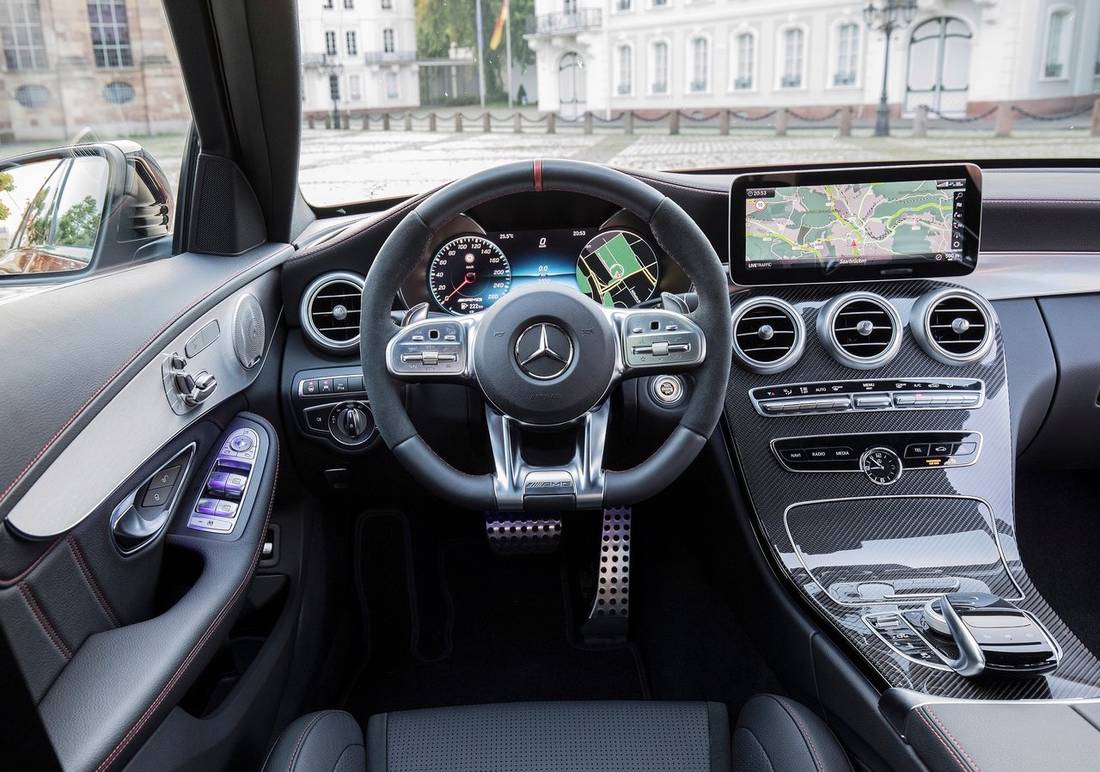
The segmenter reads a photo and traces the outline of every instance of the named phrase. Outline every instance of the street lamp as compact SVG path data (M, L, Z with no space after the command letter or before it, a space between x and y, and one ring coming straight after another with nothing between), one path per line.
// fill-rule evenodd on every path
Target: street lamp
M917 0L882 0L877 4L872 0L863 8L863 15L866 26L871 30L883 32L885 39L885 51L881 94L876 116L874 136L880 137L889 136L888 80L891 36L895 30L903 29L912 22L917 10Z
M340 92L339 83L339 76L343 71L343 65L337 62L335 56L324 54L322 62L321 71L327 78L331 98L333 106L332 123L334 129L341 129L341 123L339 109Z

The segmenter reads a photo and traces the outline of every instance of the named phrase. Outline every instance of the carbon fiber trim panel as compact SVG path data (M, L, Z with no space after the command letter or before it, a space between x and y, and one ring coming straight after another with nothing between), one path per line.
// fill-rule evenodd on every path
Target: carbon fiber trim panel
M999 327L992 349L981 361L954 366L939 363L920 349L908 328L913 302L927 291L952 285L941 282L881 282L867 286L892 301L906 324L899 353L886 367L861 372L844 366L832 358L816 338L808 340L803 356L792 368L776 376L757 375L733 364L725 407L731 443L764 539L792 582L888 684L941 697L997 700L1100 698L1100 663L1080 642L1036 591L1022 565L1015 535L1013 507L1014 456L1006 366ZM1017 604L1034 614L1057 640L1065 653L1060 668L1052 674L1027 680L972 680L915 662L901 655L866 626L863 615L918 609L928 595L920 592L922 582L934 591L955 581L967 587L983 584L996 594L1023 598ZM886 489L857 474L799 474L785 470L770 450L770 441L783 436L912 431L979 431L984 438L981 458L976 465L906 474ZM854 380L862 375L870 379L978 378L985 382L986 400L981 408L798 415L763 417L754 409L748 390L783 383ZM807 329L814 329L819 309L839 291L836 287L818 285L801 287L768 287L767 294L787 300L801 313ZM882 596L861 604L858 579L885 583L922 598L913 601ZM749 295L740 293L731 302L739 303Z

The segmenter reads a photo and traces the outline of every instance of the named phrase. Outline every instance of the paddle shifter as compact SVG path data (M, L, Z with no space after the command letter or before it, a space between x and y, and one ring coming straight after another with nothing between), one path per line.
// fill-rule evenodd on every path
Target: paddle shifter
M966 593L960 592L943 595L924 604L922 621L931 638L941 644L948 664L961 675L971 677L984 673L1025 677L1051 672L1059 666L1061 650L1046 630L1032 615L999 596L987 593Z

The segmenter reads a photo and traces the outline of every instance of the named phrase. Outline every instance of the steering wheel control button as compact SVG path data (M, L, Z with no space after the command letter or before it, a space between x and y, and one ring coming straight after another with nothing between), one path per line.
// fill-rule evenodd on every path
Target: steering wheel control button
M705 356L702 332L684 315L661 310L629 311L620 323L624 339L624 358L626 366L632 368L691 366L701 363Z
M525 375L538 380L552 380L564 374L572 364L574 357L574 348L572 340L562 328L555 324L546 321L531 325L517 337L515 349L515 359L520 369Z
M683 401L686 391L683 379L674 375L660 375L653 378L650 384L650 392L657 403L663 407L674 407Z
M466 331L462 321L440 320L430 318L412 324L400 330L387 346L387 361L390 372L398 376L441 376L455 378L466 373Z

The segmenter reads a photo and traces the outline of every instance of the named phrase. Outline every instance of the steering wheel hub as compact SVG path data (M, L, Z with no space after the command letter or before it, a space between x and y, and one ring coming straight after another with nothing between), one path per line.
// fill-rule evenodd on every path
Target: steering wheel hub
M570 289L550 284L542 284L511 293L491 307L482 319L473 348L473 370L487 400L501 412L523 423L538 426L557 426L575 421L597 406L608 393L618 368L617 336L611 320L594 301Z

